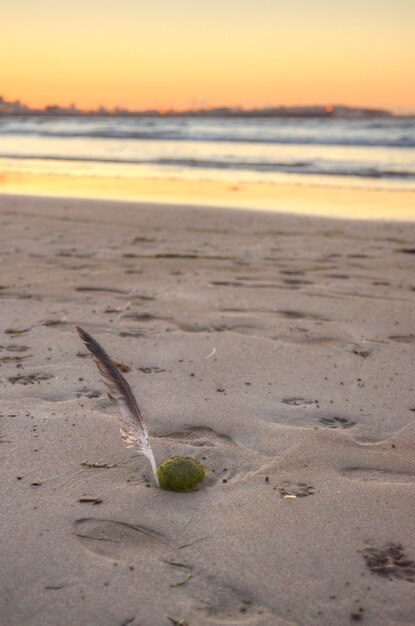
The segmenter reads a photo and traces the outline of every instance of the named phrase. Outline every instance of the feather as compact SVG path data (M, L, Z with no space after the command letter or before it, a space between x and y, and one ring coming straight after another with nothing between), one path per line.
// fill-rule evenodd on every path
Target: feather
M121 432L122 439L131 446L136 446L139 452L144 455L149 459L157 486L159 486L156 463L154 457L148 437L147 429L133 393L127 381L102 347L94 338L78 326L76 328L82 340L87 348L93 355L104 382L108 389L108 396L118 407L120 411L120 417L122 425Z

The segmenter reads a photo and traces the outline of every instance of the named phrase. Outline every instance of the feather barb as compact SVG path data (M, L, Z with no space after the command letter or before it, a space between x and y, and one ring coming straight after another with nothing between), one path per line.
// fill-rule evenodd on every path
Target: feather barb
M120 419L122 424L121 433L122 439L131 446L137 447L139 452L143 454L149 459L157 486L159 486L157 474L157 467L148 437L147 429L136 400L129 384L118 368L99 343L81 327L77 326L76 328L79 335L86 347L93 355L98 368L108 389L108 397L118 406L120 413Z

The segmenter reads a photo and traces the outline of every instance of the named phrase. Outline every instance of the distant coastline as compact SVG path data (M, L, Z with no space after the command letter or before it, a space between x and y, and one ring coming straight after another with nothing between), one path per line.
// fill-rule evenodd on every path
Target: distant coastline
M101 107L89 110L81 109L74 105L67 107L56 105L49 105L42 108L33 108L26 105L19 100L9 101L0 96L0 116L28 116L103 117L184 117L207 118L223 117L234 118L340 118L348 119L400 117L385 109L350 107L342 105L329 105L282 107L264 107L248 109L237 107L227 107L199 108L183 110L165 110L151 109L138 111L121 108L110 109Z

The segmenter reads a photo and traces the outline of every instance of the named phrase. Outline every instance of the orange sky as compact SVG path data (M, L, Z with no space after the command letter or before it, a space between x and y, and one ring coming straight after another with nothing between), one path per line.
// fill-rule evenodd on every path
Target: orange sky
M80 107L119 106L138 109L151 107L186 108L193 106L239 105L246 106L311 104L332 102L353 105L415 110L415 39L413 32L415 21L415 2L411 0L331 0L207 0L71 0L2 0L0 31L0 94L9 100L18 98L34 107L54 103L65 105L74 102Z

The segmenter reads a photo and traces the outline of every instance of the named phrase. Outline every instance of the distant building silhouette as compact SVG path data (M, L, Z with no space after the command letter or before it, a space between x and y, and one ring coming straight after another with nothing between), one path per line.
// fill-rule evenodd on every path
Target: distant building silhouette
M269 107L246 109L235 107L198 108L180 111L168 110L158 110L154 109L142 111L133 111L122 108L108 109L102 106L96 109L84 110L77 108L75 104L65 107L58 105L48 105L43 108L30 108L19 100L13 101L7 101L0 95L0 115L9 115L26 116L30 115L43 116L51 115L56 116L98 116L102 117L113 116L135 117L139 116L164 117L203 117L207 118L218 117L248 118L252 117L275 118L333 118L355 118L378 117L388 117L394 115L390 112L382 109L351 107L340 105L277 107Z

